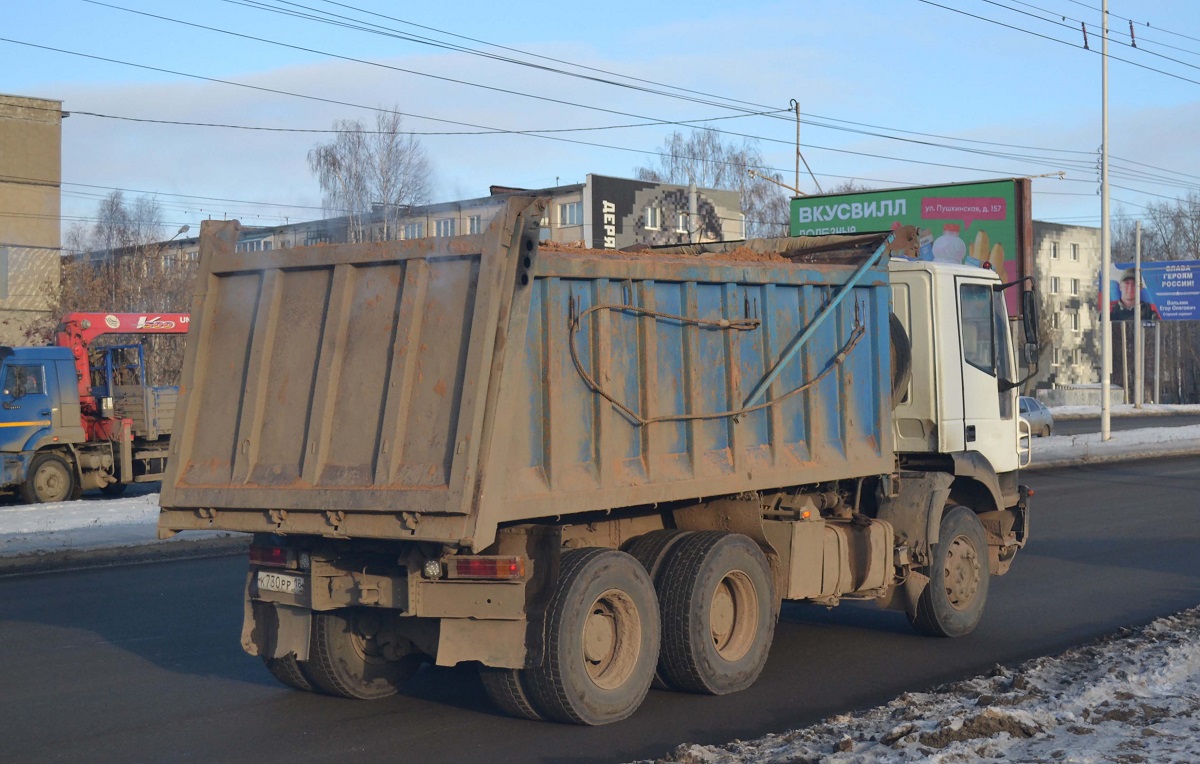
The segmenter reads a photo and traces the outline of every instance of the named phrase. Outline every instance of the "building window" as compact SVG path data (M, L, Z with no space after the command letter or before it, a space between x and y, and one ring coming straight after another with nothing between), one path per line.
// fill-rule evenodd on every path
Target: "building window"
M656 207L647 207L645 210L645 228L651 230L659 230L661 226L661 221L660 217L661 213L660 209Z
M1054 347L1052 355L1052 365L1057 367L1060 363L1060 348Z
M1075 295L1079 295L1079 279L1073 277L1070 281L1070 294Z
M1079 246L1077 243L1073 243L1070 245L1071 249L1071 258L1074 262L1079 260Z
M1078 311L1076 311L1071 314L1071 327L1074 332L1080 332L1080 315Z
M582 212L582 202L572 202L570 203L559 204L559 218L558 223L559 227L582 225L583 221Z
M448 219L441 219L436 221L436 237L450 237L455 235L455 219L452 218Z
M1079 365L1081 362L1081 352L1079 348L1075 348L1072 352L1072 361L1075 365Z
M1050 278L1050 294L1058 294L1060 287L1060 278L1056 276Z
M1058 249L1058 242L1050 242L1050 257L1052 260L1056 260L1059 258Z
M469 234L478 234L482 232L481 215L473 215L468 217L469 229Z
M679 212L677 218L676 233L688 233L688 213L684 212Z
M263 241L263 251L271 251L273 247L273 243L268 240Z
M405 240L422 238L424 235L423 226L423 222L414 222L412 223L406 223L403 227L403 237Z
M1056 312L1052 314L1052 325L1053 329L1060 329L1060 313Z

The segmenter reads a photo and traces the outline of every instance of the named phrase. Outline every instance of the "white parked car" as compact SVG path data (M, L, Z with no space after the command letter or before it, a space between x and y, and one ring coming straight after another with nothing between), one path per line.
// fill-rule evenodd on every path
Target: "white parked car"
M1027 421L1034 436L1051 436L1053 429L1053 417L1050 411L1045 405L1035 398L1025 396L1021 396L1019 400L1020 414L1023 419Z

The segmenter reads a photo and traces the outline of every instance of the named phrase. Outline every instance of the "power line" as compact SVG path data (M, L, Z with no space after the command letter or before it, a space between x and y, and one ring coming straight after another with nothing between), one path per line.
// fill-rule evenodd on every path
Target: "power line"
M916 0L919 2L1000 26L1064 45L1070 47L1099 55L1102 53L1054 37L1038 33L1031 30L1009 24L938 3L931 0ZM1200 85L1200 80L1196 80L1170 72L1109 54L1109 59L1129 64L1133 66L1187 82Z

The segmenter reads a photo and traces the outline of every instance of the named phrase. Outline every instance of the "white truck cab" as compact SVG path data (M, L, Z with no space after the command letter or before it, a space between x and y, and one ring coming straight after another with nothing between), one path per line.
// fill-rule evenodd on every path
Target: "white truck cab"
M893 309L911 342L912 373L906 393L895 410L894 427L897 454L974 452L985 459L997 475L1015 472L1019 466L1019 415L1017 411L1016 360L1013 350L1001 281L995 272L974 266L893 259L889 267L892 278Z

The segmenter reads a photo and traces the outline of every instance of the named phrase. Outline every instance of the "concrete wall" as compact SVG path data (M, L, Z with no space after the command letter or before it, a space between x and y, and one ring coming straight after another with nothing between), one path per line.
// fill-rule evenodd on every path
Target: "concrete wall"
M22 344L28 341L27 332L35 324L54 320L51 314L58 290L61 266L60 199L61 165L61 101L0 94L0 344Z

